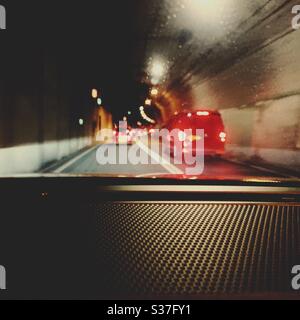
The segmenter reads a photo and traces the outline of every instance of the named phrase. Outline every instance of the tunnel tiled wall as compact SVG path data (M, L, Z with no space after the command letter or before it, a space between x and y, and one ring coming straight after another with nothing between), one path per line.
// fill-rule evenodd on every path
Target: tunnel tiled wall
M44 166L53 161L58 160L86 146L91 143L94 130L92 118L93 111L91 107L86 114L82 109L86 106L79 93L78 84L74 83L74 73L71 62L58 52L53 52L48 48L29 43L23 43L21 39L19 44L7 42L0 54L0 68L1 72L0 81L0 174L21 173L27 173L39 170ZM85 117L85 126L79 126L79 117ZM19 46L23 49L18 50Z
M300 95L296 95L277 100L262 102L257 105L248 107L243 109L228 109L221 111L228 133L228 143L227 147L228 155L233 155L242 158L247 158L258 157L269 162L277 165L294 166L299 169L300 167Z
M194 89L196 105L206 106L213 109L220 109L223 116L228 136L228 150L237 155L247 157L258 156L267 161L279 164L300 166L300 66L299 62L300 44L299 38L300 31L287 33L265 44L249 56L240 61L222 73L211 79L202 83Z

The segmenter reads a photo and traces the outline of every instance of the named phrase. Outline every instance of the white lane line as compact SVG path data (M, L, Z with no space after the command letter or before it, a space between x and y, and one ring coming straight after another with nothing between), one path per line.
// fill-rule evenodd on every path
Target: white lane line
M140 148L150 156L153 160L164 168L170 173L173 174L177 174L181 175L185 173L182 171L174 165L169 162L157 153L151 150L144 144L140 141L137 142L137 143Z
M80 154L76 157L67 162L55 170L54 173L61 173L69 167L71 166L85 156L97 148L99 146L95 146L90 149L87 150L81 154Z

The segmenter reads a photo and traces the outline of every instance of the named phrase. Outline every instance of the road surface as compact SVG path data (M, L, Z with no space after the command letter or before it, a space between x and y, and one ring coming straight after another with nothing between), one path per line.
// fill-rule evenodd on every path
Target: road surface
M64 174L92 174L124 177L124 176L147 177L154 177L164 175L178 175L186 173L187 165L174 165L174 163L164 163L165 156L152 153L144 144L140 150L139 157L149 159L149 164L133 164L128 160L126 164L121 164L118 162L119 156L127 154L132 146L122 145L105 145L108 151L116 148L115 156L116 160L115 164L100 164L97 160L97 152L101 144L87 149L72 157L59 162L46 169L45 172L49 173ZM204 169L202 176L206 178L239 179L247 177L285 177L289 177L265 167L254 166L220 158L209 158L204 160ZM151 163L153 159L157 161L154 165Z

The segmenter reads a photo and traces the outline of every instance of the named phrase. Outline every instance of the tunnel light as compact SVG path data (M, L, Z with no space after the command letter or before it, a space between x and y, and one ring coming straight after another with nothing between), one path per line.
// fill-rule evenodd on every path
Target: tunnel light
M162 82L166 75L168 70L168 64L163 57L159 56L157 56L155 57L149 61L148 68L148 72L147 70L148 75L151 80L151 82L153 85L157 85L161 82Z
M83 126L84 125L84 121L81 117L78 122L80 126Z
M152 65L150 72L153 78L159 79L164 76L165 72L165 68L163 63L160 61L155 61Z
M235 0L182 0L184 4L184 8L180 11L180 18L177 23L182 28L183 26L192 30L202 36L211 41L216 37L221 38L229 31L228 28L234 28L239 21L239 19L243 14L242 10L246 10L242 4L239 4L239 1Z
M158 89L154 88L151 90L151 95L153 96L157 96L159 92Z
M145 112L144 107L141 107L140 111L141 113L142 118L149 123L154 124L157 122L155 120L150 118Z
M220 4L226 5L226 3L224 3L224 0L186 0L187 4L197 12L195 13L199 13L199 11L201 11L206 14L211 16L216 14L217 11L220 6Z
M92 98L96 99L98 96L98 90L96 89L92 89Z
M160 82L161 81L157 78L153 77L151 80L151 84L154 85L158 85Z

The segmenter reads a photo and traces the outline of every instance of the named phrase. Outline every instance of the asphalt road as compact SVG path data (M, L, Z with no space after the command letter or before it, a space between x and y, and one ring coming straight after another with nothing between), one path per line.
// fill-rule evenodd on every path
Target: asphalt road
M148 159L149 164L136 164L131 162L126 154L130 154L130 149L134 146L120 145L105 145L106 150L105 157L110 153L110 159L115 159L114 164L100 164L97 160L97 151L99 157L99 148L102 145L98 145L81 152L73 157L60 162L48 169L47 172L59 174L90 174L120 176L151 177L163 175L179 175L186 174L187 165L174 165L174 163L163 163L164 155L155 154L151 154L151 152L145 145L139 148L138 156L142 159ZM262 177L284 177L284 175L268 168L254 166L220 158L205 158L204 163L204 170L201 176L208 178L236 179ZM123 158L124 163L120 163L120 157ZM103 160L103 151L101 156ZM155 164L151 163L155 160Z

